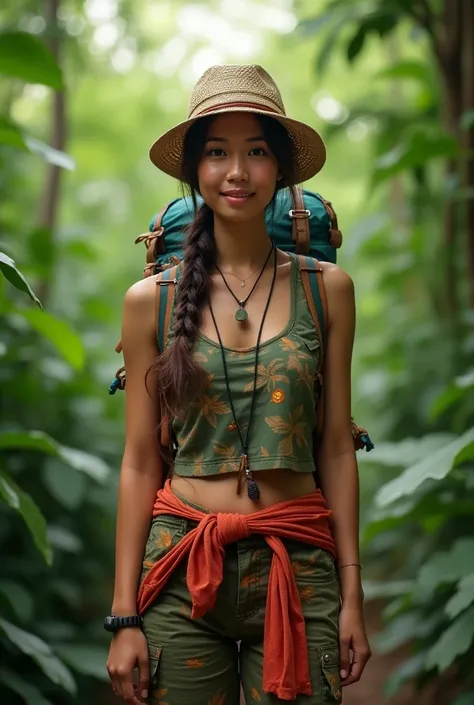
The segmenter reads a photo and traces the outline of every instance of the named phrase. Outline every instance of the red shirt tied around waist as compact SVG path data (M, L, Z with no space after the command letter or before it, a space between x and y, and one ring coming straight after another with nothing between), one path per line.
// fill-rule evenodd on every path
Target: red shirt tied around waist
M187 584L192 600L192 618L199 618L214 607L218 589L223 579L225 546L255 534L262 535L273 552L267 596L264 638L263 690L285 700L294 700L298 694L311 695L305 624L298 590L288 554L281 540L286 538L307 543L322 548L336 556L336 547L327 521L331 514L320 491L293 500L282 502L248 515L224 513L204 513L182 502L172 491L169 479L163 489L158 492L152 515L169 514L199 523L190 532L160 560L153 565L141 585L138 596L138 610L141 615L151 606L180 562L188 555Z

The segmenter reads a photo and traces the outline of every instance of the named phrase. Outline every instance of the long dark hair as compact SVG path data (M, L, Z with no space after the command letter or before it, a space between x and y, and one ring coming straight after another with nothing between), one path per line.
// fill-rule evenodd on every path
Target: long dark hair
M205 372L193 357L193 350L199 331L201 306L206 301L209 285L209 273L215 263L216 249L213 230L214 220L213 212L205 202L198 209L196 197L199 193L198 166L204 150L205 140L213 117L199 119L191 126L185 138L184 155L181 171L182 187L190 193L194 205L195 217L187 229L183 271L176 294L176 305L172 338L169 344L156 361L156 376L162 411L172 416L180 415L192 399L199 395L205 383ZM277 161L281 178L276 185L275 193L269 207L273 206L276 193L279 189L287 187L293 188L295 168L293 143L285 128L276 119L257 114L267 143Z

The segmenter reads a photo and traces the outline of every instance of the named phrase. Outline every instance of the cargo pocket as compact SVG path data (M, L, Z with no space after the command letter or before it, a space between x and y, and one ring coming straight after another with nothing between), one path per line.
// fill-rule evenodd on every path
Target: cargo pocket
M339 662L340 664L339 647L330 647L332 648L320 650L321 680L321 705L327 705L342 702L342 695L340 681Z
M141 578L140 583L152 566L161 559L186 535L187 529L187 521L181 518L169 515L161 515L154 518L151 525L144 553Z
M151 705L157 705L163 703L164 696L166 695L166 690L162 688L159 668L162 656L163 648L161 644L149 642L148 646L149 652L149 697L146 701Z

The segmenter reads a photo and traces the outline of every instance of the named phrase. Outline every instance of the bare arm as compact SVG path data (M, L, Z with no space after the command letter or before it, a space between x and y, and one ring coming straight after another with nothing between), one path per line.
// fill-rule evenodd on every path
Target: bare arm
M354 288L351 277L333 265L324 269L324 279L327 293L329 321L327 346L324 371L324 405L323 434L318 456L318 470L323 492L333 513L333 530L338 552L338 564L359 563L359 492L358 473L351 428L351 362L355 328ZM343 600L360 601L362 597L360 571L355 567L341 569L340 575Z
M325 265L323 271L328 303L328 336L323 375L324 381L323 434L318 455L318 471L323 492L332 511L332 526L338 554L339 571L342 599L342 606L339 623L341 684L346 686L359 680L370 656L370 649L365 630L363 615L363 593L359 566L350 564L359 564L359 480L351 427L351 362L355 328L355 308L353 283L349 276L334 265Z
M163 478L162 460L159 452L157 431L159 423L155 391L156 385L152 367L157 355L155 308L155 276L136 283L126 294L123 313L122 334L123 351L126 368L126 440L120 478L116 538L116 554L115 585L113 603L113 613L119 615L136 615L137 592L144 550L152 515L152 509L157 491L162 486Z

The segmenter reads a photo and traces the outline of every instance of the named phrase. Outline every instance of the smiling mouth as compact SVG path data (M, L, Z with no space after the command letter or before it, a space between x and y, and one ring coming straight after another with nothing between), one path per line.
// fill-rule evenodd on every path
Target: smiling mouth
M245 199L250 197L254 195L254 193L246 192L247 193L238 192L240 193L234 192L225 192L221 193L221 195L227 198L238 199Z

